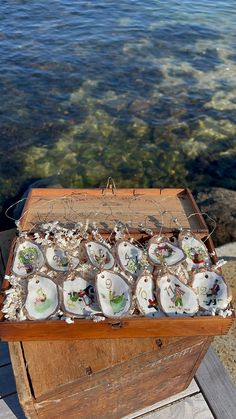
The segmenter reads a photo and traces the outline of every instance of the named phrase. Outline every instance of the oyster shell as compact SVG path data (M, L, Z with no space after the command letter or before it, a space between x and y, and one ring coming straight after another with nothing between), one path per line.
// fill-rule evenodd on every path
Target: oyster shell
M164 312L169 316L174 316L178 315L191 316L197 313L199 309L198 299L196 295L192 289L179 280L177 276L170 273L163 276L158 280L159 294L160 305Z
M97 275L96 282L96 287L99 301L102 311L105 316L113 318L123 316L128 313L131 307L132 301L132 297L131 292L129 286L126 281L121 275L111 271L104 270Z
M209 271L199 272L195 274L193 279L192 286L194 291L197 295L199 300L199 304L203 309L208 310L213 308L218 309L226 309L230 301L228 294L227 286L222 276L213 271Z
M147 270L141 274L137 281L135 294L138 307L141 313L148 317L161 317L165 316L158 306L156 298L154 294L154 287L152 275Z
M148 255L149 259L154 265L158 265L165 264L168 266L172 266L176 265L186 259L183 250L169 242L166 238L153 237L149 242L148 249Z
M48 247L45 252L48 265L54 270L64 272L68 271L71 268L69 267L76 268L79 263L79 259L68 254L65 250L58 247Z
M86 252L89 260L92 265L99 269L112 269L115 263L114 258L109 249L104 245L94 241L90 241L86 243L85 244Z
M45 319L53 315L57 310L59 306L58 289L57 285L50 279L46 277L37 275L30 279L28 283L27 294L25 303L25 307L27 314L27 318L34 320L40 320Z
M94 286L81 277L78 277L73 280L63 281L63 292L62 296L63 300L63 305L66 312L75 315L82 317L88 317L91 313L95 314L101 311L98 304Z
M142 250L128 241L122 241L117 244L116 249L117 256L120 267L125 271L133 276L133 277L137 278L143 270L144 268L144 264L148 262L143 259L145 258L144 253Z
M180 242L181 246L187 257L186 258L187 267L188 271L194 270L204 266L211 266L211 262L209 254L205 244L191 233L187 232L188 233L182 234L180 236Z
M25 277L34 273L43 266L44 262L44 257L42 252L37 245L30 241L27 240L18 244L15 251L15 255L13 263L12 270L15 275Z

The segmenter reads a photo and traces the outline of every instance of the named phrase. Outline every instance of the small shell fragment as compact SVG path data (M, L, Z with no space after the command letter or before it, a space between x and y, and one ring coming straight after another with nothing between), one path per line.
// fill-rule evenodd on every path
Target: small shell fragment
M25 277L35 273L36 270L41 268L44 263L44 259L43 254L39 247L39 246L28 240L27 240L22 243L18 244L16 248L15 255L13 263L12 270L15 275Z
M131 292L129 286L124 278L120 274L110 271L104 270L97 275L96 282L96 287L99 301L103 314L108 317L118 317L126 315L129 311L131 307L132 299Z

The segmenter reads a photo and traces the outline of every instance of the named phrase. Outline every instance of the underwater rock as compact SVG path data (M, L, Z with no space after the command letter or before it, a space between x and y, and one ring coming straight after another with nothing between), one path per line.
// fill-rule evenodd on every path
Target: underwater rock
M196 194L196 200L201 211L206 213L212 218L216 221L216 228L212 235L215 246L219 246L226 243L236 240L236 191L226 189L222 188L210 188L202 191ZM210 220L205 217L206 222L211 232L215 224Z

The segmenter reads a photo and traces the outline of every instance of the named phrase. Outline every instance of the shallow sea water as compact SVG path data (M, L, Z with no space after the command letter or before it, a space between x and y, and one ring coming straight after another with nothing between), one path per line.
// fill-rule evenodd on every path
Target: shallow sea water
M147 2L139 0L103 1L50 0L46 2L33 0L2 0L0 4L0 93L1 97L0 120L0 207L7 198L17 194L21 188L36 180L46 178L65 187L94 187L104 185L108 176L112 176L120 187L136 186L143 187L164 187L187 186L195 190L207 186L219 186L236 189L236 13L235 0L224 1L202 0L163 1L153 0Z

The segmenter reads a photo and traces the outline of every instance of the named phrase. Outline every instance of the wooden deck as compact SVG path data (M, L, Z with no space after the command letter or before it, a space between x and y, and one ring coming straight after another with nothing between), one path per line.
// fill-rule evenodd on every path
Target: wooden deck
M213 418L220 419L235 419L236 415L236 387L230 378L227 372L212 349L210 349L197 372L195 379L186 390L178 394L132 414L127 416L123 419L143 418L148 419L209 419ZM8 347L7 343L0 342L0 419L21 419L26 418L21 408L18 400ZM0 279L3 274L5 262L8 254L8 250L10 241L14 232L10 230L8 232L0 233Z

